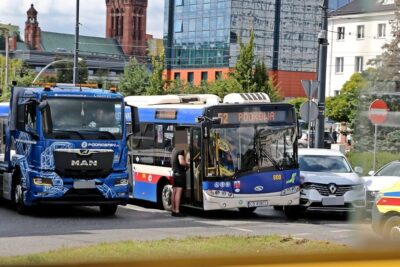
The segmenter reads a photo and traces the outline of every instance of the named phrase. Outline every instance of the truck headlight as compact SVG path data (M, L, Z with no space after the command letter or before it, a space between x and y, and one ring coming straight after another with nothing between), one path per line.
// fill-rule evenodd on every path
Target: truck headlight
M117 186L124 186L128 185L128 179L124 178L125 179L119 179L115 181L114 185Z
M53 183L51 178L34 178L33 181L34 185L41 186L53 186Z

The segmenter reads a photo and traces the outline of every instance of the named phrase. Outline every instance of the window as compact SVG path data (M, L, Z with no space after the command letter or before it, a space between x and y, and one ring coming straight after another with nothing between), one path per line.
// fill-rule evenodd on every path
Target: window
M182 6L183 5L183 1L185 0L175 0L175 6Z
M188 72L187 79L189 83L193 83L194 79L194 73L192 72Z
M180 80L180 74L181 73L178 72L174 73L174 80Z
M378 24L378 38L382 38L386 37L386 24L382 23L383 24Z
M203 81L207 81L208 79L208 72L201 72L201 80Z
M154 164L154 148L155 144L154 129L154 124L146 123L140 124L140 132L136 133L131 140L131 147L134 148L135 154L134 156L137 162L144 164Z
M216 71L215 74L215 80L221 80L222 78L222 71Z
M364 25L358 25L357 28L357 39L363 39L364 37L364 32L365 28Z
M336 58L335 71L337 73L343 73L344 62L344 58L342 57L338 57Z
M340 94L340 90L334 90L334 96L338 96Z
M344 40L345 36L345 27L338 27L337 30L337 39L340 40Z
M359 73L363 71L363 57L359 56L356 56L355 59L355 72L359 72Z
M182 20L176 20L174 26L174 31L175 33L180 32L184 31L183 30L183 24Z

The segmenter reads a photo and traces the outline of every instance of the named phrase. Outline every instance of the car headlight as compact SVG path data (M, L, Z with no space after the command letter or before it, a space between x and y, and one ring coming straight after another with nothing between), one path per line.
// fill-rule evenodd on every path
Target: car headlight
M359 191L364 191L365 189L364 185L362 184L357 184L359 185L354 185L352 186L352 190Z
M39 186L53 186L53 183L51 178L34 178L33 181L34 185Z

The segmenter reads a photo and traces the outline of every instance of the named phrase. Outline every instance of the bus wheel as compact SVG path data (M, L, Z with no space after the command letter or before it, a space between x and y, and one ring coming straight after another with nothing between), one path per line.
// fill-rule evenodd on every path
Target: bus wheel
M300 206L296 206L298 205L294 206L284 206L283 210L287 218L291 220L295 220L299 219L299 218L301 214L301 210Z
M118 205L101 205L100 208L100 214L103 216L111 216L115 215L116 211L117 211Z
M23 192L24 193L22 186L20 177L18 177L14 180L15 184L13 190L13 198L15 206L16 209L19 214L27 214L28 212L28 208L24 202Z
M253 207L249 208L239 208L239 212L243 215L249 215L253 214L256 209L256 207Z
M400 241L400 216L393 216L388 219L384 225L384 231L383 229L384 237L387 238L393 241Z
M161 195L159 199L161 200L162 208L167 211L171 211L172 209L172 192L173 190L172 185L168 184L165 184L162 189L161 191Z

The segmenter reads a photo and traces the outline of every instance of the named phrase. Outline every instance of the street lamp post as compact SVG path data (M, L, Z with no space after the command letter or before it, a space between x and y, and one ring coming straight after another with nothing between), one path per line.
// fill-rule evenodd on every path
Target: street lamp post
M8 41L9 37L9 32L8 28L2 27L0 29L1 30L4 32L5 42L5 48L6 52L5 59L5 81L4 86L2 91L4 92L6 89L8 85L8 70L9 52L9 45Z
M79 50L79 0L76 0L76 17L75 36L75 43L74 58L73 77L73 84L76 84L78 80L79 73L78 70L78 60L79 54L78 56Z

